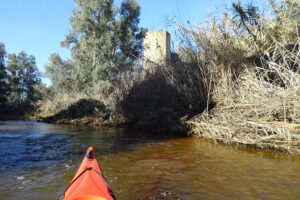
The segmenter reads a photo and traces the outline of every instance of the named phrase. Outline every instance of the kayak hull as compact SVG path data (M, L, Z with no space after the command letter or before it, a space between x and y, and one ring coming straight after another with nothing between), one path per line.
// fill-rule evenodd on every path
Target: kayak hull
M107 183L102 171L101 167L96 159L96 155L95 151L93 147L89 147L85 156L80 166L71 182L68 187L65 191L63 199L66 200L115 200L115 196L113 194L111 189Z

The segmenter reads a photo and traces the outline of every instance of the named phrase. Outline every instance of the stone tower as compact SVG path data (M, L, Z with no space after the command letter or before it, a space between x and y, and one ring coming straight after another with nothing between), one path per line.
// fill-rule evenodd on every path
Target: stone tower
M158 65L165 65L170 59L170 54L171 56L170 49L170 34L166 31L158 30L154 30L152 31L148 31L146 34L144 41L144 65L145 69L149 69L153 64Z

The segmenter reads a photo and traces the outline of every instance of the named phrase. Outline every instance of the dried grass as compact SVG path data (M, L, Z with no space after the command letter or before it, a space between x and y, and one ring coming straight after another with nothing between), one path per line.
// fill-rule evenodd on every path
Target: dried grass
M226 143L235 143L254 146L259 148L268 149L275 149L293 153L300 153L300 73L299 69L290 69L290 63L300 63L299 41L295 44L295 48L291 51L279 43L275 44L272 56L266 56L262 59L263 67L253 67L248 65L244 65L245 69L240 77L230 85L229 84L216 86L212 95L217 99L218 103L216 107L197 116L188 122L191 128L191 134L196 136L210 139ZM270 74L276 75L271 80ZM223 79L228 80L225 74Z
M67 108L71 105L82 99L88 98L88 96L82 93L56 93L54 96L41 102L39 102L37 106L38 108L37 112L35 114L38 118L51 116L57 113L62 110L66 109Z

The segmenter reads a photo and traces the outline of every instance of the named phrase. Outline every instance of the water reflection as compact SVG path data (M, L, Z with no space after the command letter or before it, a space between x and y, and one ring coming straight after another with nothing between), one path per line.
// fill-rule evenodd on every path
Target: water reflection
M300 199L300 191L299 158L284 155L278 153L243 149L214 144L196 139L183 137L179 135L157 134L144 133L139 131L124 129L93 129L81 127L52 125L40 123L18 121L20 122L0 122L0 191L1 199L58 199L75 172L87 147L91 145L95 146L104 171L118 199L246 199Z

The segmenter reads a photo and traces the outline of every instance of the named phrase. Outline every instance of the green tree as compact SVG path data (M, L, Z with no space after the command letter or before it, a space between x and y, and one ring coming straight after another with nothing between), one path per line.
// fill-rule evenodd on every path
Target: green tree
M250 36L250 37L256 46L258 51L262 52L264 51L264 44L266 47L270 46L265 44L271 43L274 39L278 41L290 43L294 43L298 38L298 34L300 31L300 2L296 0L269 0L270 5L274 15L269 19L268 24L266 22L266 17L260 12L258 7L250 3L243 5L238 1L232 4L232 20L236 23L238 28L246 37ZM263 33L264 37L260 37L261 33Z
M17 64L19 71L18 75L19 81L19 86L18 84L19 92L18 96L19 94L22 103L24 103L26 100L26 87L25 76L28 63L27 64L28 55L23 51L22 51L18 54L17 59Z
M89 93L100 92L108 88L109 86L109 81L113 77L115 58L115 36L114 32L115 16L115 10L113 4L113 0L76 0L77 8L73 11L73 15L71 18L71 22L72 30L63 43L63 46L71 47L71 50L76 72L75 75L76 84L78 89Z
M19 69L18 60L17 55L13 53L9 54L8 53L7 67L9 78L10 91L9 102L13 104L19 104L22 102L21 98L20 79L20 73L21 69Z
M130 71L133 69L134 62L138 60L142 52L142 44L145 33L144 29L139 27L140 7L136 1L137 0L124 0L121 5L120 12L120 17L118 31L118 41L119 47L118 62L119 72Z
M6 55L5 46L3 43L0 43L0 107L2 107L7 101L8 89L7 78L7 74L5 66L5 59Z
M258 7L255 6L251 3L249 3L244 6L242 5L240 1L239 1L232 3L232 7L233 19L238 25L239 29L245 32L252 37L254 42L259 46L259 44L255 30L254 32L252 28L254 25L257 30L261 27L257 26L261 24L261 15L260 15Z
M142 51L142 44L145 31L139 25L140 8L135 0L125 0L121 5L118 14L112 0L76 0L77 7L73 12L71 19L72 32L66 36L62 46L71 47L72 57L72 63L74 67L73 79L78 90L83 91L89 94L102 93L110 90L118 81L120 73L132 70L135 62L139 57Z
M277 40L290 40L293 42L298 39L300 30L300 2L297 0L286 0L282 1L274 0L269 0L272 9L275 16L275 20L274 20L276 23L272 31L276 34L274 34Z
M41 83L40 84L36 84L32 87L34 87L34 95L33 99L35 99L35 101L42 100L48 100L53 98L54 94L54 93L51 87L47 87L45 84Z
M8 77L11 90L9 99L11 104L22 105L28 106L36 100L34 97L35 90L33 85L40 84L41 80L40 79L40 75L36 66L35 57L31 55L29 56L23 51L18 54L18 56L15 54L8 54L7 67L9 78Z
M37 85L41 83L40 74L38 70L34 56L31 55L27 57L26 61L24 77L24 87L26 98L26 103L29 104L36 102L38 100L35 95L35 85Z
M61 92L65 93L68 92L76 90L73 79L74 69L73 64L69 61L65 61L56 53L52 53L49 59L49 63L46 66L46 76L50 78L52 82L52 87L54 91L58 93Z

